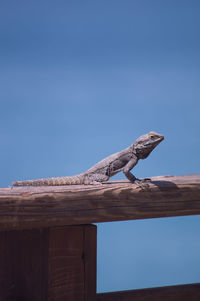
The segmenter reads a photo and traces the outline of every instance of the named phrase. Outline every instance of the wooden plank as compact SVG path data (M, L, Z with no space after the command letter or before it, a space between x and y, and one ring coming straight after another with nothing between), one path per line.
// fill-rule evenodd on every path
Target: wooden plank
M47 258L47 239L48 231L44 229L42 230L38 230L8 231L0 232L0 300L23 300L36 301L34 300L42 301L46 300Z
M151 183L140 186L131 183L127 181L114 181L106 183L102 185L77 185L41 187L22 187L0 188L0 229L4 230L8 229L31 228L79 224L84 224L125 220L188 215L200 214L200 175L187 175L189 176L163 177L153 177Z
M199 301L200 299L200 284L189 284L187 285L183 285L163 287L143 289L117 292L97 294L97 301L162 301Z
M83 229L81 226L75 227L77 226L72 227L68 226L68 227L53 228L49 230L49 266L48 293L48 301L63 301L67 300L72 301L84 301L84 266L82 258L83 252Z
M0 301L8 300L51 301L94 301L96 297L96 226L90 225L84 225L80 226L69 226L44 229L5 231L0 232Z
M84 275L85 283L85 301L95 301L96 299L96 276L97 270L96 272L97 256L97 227L93 225L87 225L85 226L84 227L84 251L83 256L85 267L85 277Z

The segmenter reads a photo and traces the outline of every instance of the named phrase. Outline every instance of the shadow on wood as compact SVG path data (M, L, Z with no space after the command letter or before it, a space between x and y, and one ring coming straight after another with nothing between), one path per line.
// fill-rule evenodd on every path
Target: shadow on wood
M0 301L95 301L97 296L97 301L155 301L159 300L166 301L195 301L200 300L200 284L158 288L101 294L96 294L96 226L83 224L126 220L200 214L200 175L171 177L153 177L150 182L140 185L132 184L126 181L111 181L99 186L72 185L57 187L32 187L0 188Z
M34 187L0 188L0 229L4 230L11 229L22 229L42 227L50 227L75 224L84 224L125 220L187 215L200 214L200 175L189 175L191 176L163 177L154 177L151 182L143 185L138 185L125 181L112 181L99 186L91 185L79 185Z

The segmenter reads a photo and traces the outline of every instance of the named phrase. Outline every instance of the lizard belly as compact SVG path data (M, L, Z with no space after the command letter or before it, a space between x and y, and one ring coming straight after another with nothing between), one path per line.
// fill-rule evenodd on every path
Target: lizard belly
M115 170L110 172L110 177L111 177L122 171L122 168L121 168L117 170Z

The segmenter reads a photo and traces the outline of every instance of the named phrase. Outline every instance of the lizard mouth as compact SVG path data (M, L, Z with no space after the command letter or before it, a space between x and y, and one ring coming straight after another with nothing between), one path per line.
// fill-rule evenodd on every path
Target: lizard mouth
M158 144L164 140L164 136L162 135L160 135L155 141L156 146Z
M151 146L156 146L161 142L164 140L164 136L162 136L158 138L152 142L152 141L145 144L145 146L148 146L146 147Z

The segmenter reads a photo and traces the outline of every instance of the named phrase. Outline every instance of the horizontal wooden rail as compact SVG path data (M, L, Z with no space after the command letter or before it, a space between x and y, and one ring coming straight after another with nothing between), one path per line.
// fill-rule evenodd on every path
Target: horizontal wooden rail
M200 284L189 284L187 285L183 285L164 287L153 288L124 291L119 292L105 293L97 294L97 298L96 301L199 301L200 299Z
M82 224L127 220L150 218L191 215L200 214L200 175L188 175L186 176L173 176L153 177L151 182L140 186L126 181L111 181L101 185L77 185L59 186L27 187L12 187L0 189L0 229L3 230L48 227L65 225Z

